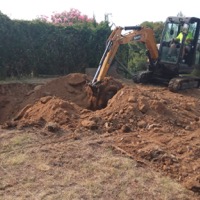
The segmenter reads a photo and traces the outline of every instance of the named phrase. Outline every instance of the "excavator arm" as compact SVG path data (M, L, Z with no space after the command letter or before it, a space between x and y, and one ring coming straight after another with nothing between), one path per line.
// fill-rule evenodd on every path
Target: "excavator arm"
M91 86L95 86L103 80L106 75L115 56L118 49L121 44L126 44L130 42L141 42L145 44L148 53L147 53L150 63L154 63L157 61L158 57L158 51L154 35L153 30L149 28L138 26L133 26L129 27L125 27L125 28L120 27L116 27L112 32L109 37L107 41L107 44L103 55L100 61L98 68L94 77L91 83ZM123 30L131 30L130 32L123 34L122 33Z

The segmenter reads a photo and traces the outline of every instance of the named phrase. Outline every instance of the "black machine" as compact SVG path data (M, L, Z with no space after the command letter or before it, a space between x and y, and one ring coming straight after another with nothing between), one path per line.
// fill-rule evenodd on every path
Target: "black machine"
M138 73L133 76L133 81L137 83L148 83L152 82L163 83L167 83L170 90L174 92L185 89L194 88L198 88L200 84L200 78L190 74L196 69L200 69L200 19L195 17L168 17L166 20L161 39L159 46L156 43L153 30L149 28L145 27L137 26L132 26L123 28L121 27L117 27L112 32L107 41L107 45L95 75L89 86L96 87L102 82L108 71L118 49L120 45L125 44L131 42L141 42L145 44L147 51L148 63L147 70ZM178 36L181 31L182 33L182 41L178 44L172 49L172 44L177 41L173 40ZM128 33L122 34L122 30L131 30ZM188 44L187 37L190 32L191 38ZM189 51L187 47L186 49L186 44L190 46Z
M166 20L162 35L160 44L158 46L158 57L155 61L151 62L151 53L149 52L150 63L149 64L148 71L139 73L138 75L134 77L135 82L140 82L157 81L164 82L168 83L169 89L175 92L179 90L191 88L195 88L199 87L200 83L200 77L191 76L191 73L196 69L200 69L200 18L190 17L185 18L183 17L168 17ZM185 26L186 28L183 34L183 38L181 42L174 49L170 49L174 40L183 29ZM186 43L187 36L190 32L192 38L189 43ZM186 45L190 46L189 50L186 51Z

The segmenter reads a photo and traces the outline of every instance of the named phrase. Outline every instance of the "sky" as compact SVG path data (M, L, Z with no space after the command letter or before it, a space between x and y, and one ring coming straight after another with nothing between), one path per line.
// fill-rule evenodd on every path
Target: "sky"
M178 0L168 0L164 1L160 0L125 0L127 1L119 0L101 0L97 1L93 0L0 0L0 11L12 19L17 19L30 20L35 19L39 16L43 15L50 16L56 12L60 13L64 11L68 11L72 8L77 9L83 14L91 18L95 16L97 22L103 21L106 13L108 14L110 23L111 23L117 26L129 26L138 25L145 21L149 21L154 22L163 21L169 16L177 16L178 12L182 12L184 16L192 17L196 17L200 18L200 9L199 11L200 4L200 0L192 0L185 2Z

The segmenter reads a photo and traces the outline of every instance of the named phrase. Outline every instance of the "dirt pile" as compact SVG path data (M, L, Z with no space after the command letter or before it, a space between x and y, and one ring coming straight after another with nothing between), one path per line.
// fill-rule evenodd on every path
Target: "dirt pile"
M113 131L122 128L125 132L136 131L142 132L146 130L151 131L163 133L169 132L179 134L183 133L188 130L191 131L195 130L199 127L200 123L200 111L199 107L200 103L198 96L200 95L200 90L195 90L185 91L181 93L174 93L170 92L167 88L163 88L148 86L136 85L138 86L127 86L122 89L109 101L107 106L105 109L96 111L90 115L92 121L92 117L99 118L98 125L103 133L105 132L107 127ZM188 95L191 91L191 96Z
M67 76L56 79L47 84L34 87L31 91L26 90L21 96L24 98L19 100L16 91L14 92L18 105L14 112L6 113L11 115L2 117L1 123L12 116L15 120L10 124L21 128L25 126L35 126L39 128L48 127L48 130L69 130L78 131L83 134L89 131L100 134L107 133L112 147L130 155L142 165L147 165L158 170L182 183L187 187L192 190L200 193L200 164L199 160L200 156L200 90L198 89L183 91L179 93L172 93L166 88L155 86L148 86L131 84L110 78L106 79L105 83L111 87L104 87L100 96L100 102L93 96L86 86L88 79L86 75L80 74L72 74ZM1 103L1 113L6 109L6 105L14 105L13 103L7 104ZM4 92L4 103L6 100L6 96ZM97 109L99 105L103 109L95 110ZM13 100L9 99L10 103Z
M31 91L32 91L35 86L34 84L27 84L15 83L12 83L8 84L0 84L0 124L12 118L20 109L21 102L22 104L25 98L26 99Z
M41 98L32 105L30 105L30 104L20 111L16 117L14 119L15 122L21 127L33 126L38 127L43 127L51 125L49 124L56 126L58 130L60 125L61 127L65 129L70 128L75 128L77 121L80 117L80 107L73 103L68 101L63 100L57 97L47 96Z
M89 97L87 96L87 92L85 88L86 82L88 82L87 76L83 74L71 74L67 76L60 77L51 81L46 84L37 86L30 92L28 98L24 99L23 103L21 105L22 108L29 104L33 104L41 98L47 96L57 97L62 99L65 100L73 102L78 105L84 108L88 108L90 106Z

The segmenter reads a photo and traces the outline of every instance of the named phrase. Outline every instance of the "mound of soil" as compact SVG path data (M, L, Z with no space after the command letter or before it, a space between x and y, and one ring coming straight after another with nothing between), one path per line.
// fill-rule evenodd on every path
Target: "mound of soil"
M56 131L60 130L64 131L69 129L75 131L79 130L83 134L89 131L100 134L108 134L107 138L111 143L113 148L132 156L143 165L147 165L158 170L182 183L188 188L196 192L200 193L200 101L200 89L187 90L177 93L172 93L166 88L155 86L139 85L107 77L103 83L97 96L86 84L89 80L87 76L83 74L71 74L67 76L58 78L46 84L37 86L29 85L1 85L0 89L1 97L0 112L5 114L0 119L0 123L7 127L14 126L22 128L32 126L39 128L46 128L51 131Z

